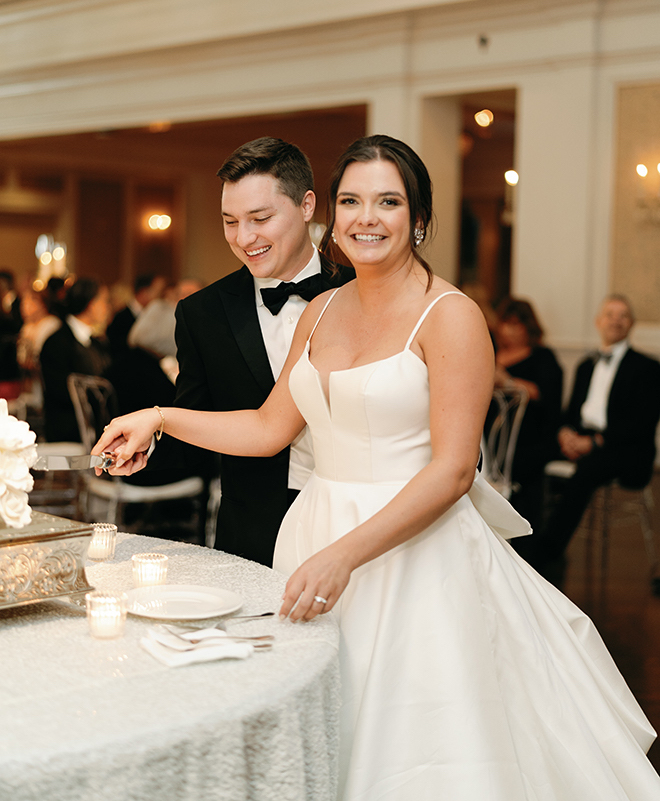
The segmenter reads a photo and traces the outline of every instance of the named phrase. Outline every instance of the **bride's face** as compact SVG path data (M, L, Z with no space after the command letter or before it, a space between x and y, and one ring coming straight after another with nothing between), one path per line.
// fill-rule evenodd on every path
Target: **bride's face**
M374 160L367 162L354 162L347 167L338 186L335 214L334 232L338 245L354 266L404 263L411 256L409 206L404 184L397 167L391 161Z

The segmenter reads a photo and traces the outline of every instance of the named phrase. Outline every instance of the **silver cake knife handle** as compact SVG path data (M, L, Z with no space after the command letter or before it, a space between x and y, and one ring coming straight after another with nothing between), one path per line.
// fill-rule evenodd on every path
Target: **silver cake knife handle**
M106 470L114 464L116 458L114 454L103 453L99 456L93 455L77 455L55 454L40 456L32 467L33 470L45 471L56 470L83 470L97 467Z

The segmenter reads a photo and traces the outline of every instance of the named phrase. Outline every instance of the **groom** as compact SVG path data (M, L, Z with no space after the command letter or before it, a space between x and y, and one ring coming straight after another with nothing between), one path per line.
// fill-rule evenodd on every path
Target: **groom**
M198 410L223 411L260 407L270 392L284 364L299 317L311 298L354 277L353 270L340 266L335 274L332 263L317 251L307 230L315 209L313 174L309 161L297 146L266 136L240 146L225 162L217 174L222 180L222 216L226 239L243 267L178 303L176 314L176 338L180 371L177 381L175 405ZM293 445L271 458L253 458L222 455L220 472L222 491L215 548L271 566L276 536L283 517L313 467L309 436L305 431ZM194 464L204 453L164 436L149 462L164 464L174 459Z

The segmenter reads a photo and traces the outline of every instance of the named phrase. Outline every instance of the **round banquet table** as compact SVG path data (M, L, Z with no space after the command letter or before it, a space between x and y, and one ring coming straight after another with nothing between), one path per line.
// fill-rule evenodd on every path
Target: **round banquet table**
M228 659L173 668L163 666L138 644L154 621L129 615L124 636L110 641L90 637L84 609L59 599L0 611L0 800L11 801L210 801L215 799L269 801L328 801L336 796L339 697L338 628L331 614L297 625L275 618L231 624L232 631L248 634L275 634L274 647L240 660ZM238 593L244 601L239 615L278 610L285 583L284 576L257 564L224 553L183 543L119 533L113 561L87 565L88 581L99 590L124 591L132 588L131 557L134 553L155 551L168 554L168 583L220 587Z

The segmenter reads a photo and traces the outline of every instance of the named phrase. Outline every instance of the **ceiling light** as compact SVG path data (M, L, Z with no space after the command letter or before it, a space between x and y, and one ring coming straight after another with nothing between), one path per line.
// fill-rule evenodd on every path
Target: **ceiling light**
M483 109L475 114L474 118L478 125L482 127L487 127L491 125L494 119L494 113L488 109Z

